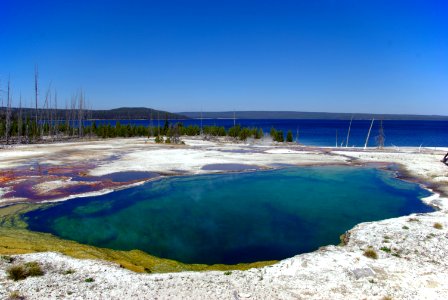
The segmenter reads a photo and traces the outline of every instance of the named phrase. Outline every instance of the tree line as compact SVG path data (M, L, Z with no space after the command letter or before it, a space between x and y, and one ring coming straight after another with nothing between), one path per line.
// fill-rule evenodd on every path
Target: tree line
M126 137L155 137L155 142L180 143L180 136L202 136L206 138L219 137L227 137L237 140L244 141L249 138L260 139L264 136L263 129L255 127L244 127L235 124L227 129L222 126L202 126L194 125L184 126L182 122L176 121L172 122L172 119L178 120L186 117L181 115L144 108L122 108L110 110L92 110L87 103L85 95L81 90L65 102L65 107L59 107L57 91L49 87L43 95L39 84L39 73L36 65L34 77L33 107L22 107L22 97L14 99L11 89L11 83L9 79L4 90L0 82L0 144L5 145L55 142L75 138L89 138L98 137L103 138ZM123 126L118 120L114 125L94 121L94 119L114 118L125 119L150 119L150 126L128 124ZM166 118L163 126L152 126L152 120L160 120L160 113ZM274 140L280 141L280 130ZM290 140L288 134L287 141L292 140L292 134Z
M91 125L86 127L87 131L91 131L95 135L102 138L127 137L155 137L155 142L176 143L180 143L180 136L204 136L205 138L218 137L229 137L235 140L246 141L248 138L261 139L264 135L262 128L252 127L242 127L238 124L227 129L222 126L208 126L190 125L186 126L181 122L175 122L171 123L168 119L166 119L163 126L155 126L131 125L133 124L122 125L118 120L115 125L107 124L99 124L98 126L94 120Z
M67 139L78 138L106 138L129 137L155 137L155 142L180 143L180 136L204 136L204 138L223 137L228 137L236 141L245 141L249 138L260 139L264 137L263 128L253 127L243 127L238 124L227 129L223 126L207 126L191 125L185 126L182 122L168 119L167 114L163 126L149 126L130 124L123 125L118 120L114 124L90 120L88 113L83 110L84 102L84 95L73 99L71 103L71 109L67 109L65 118L56 117L51 110L39 110L38 116L25 114L20 109L10 110L8 108L0 110L0 137L2 144L24 144L46 142L55 142ZM270 134L274 141L284 142L283 132L272 128ZM292 134L289 130L286 138L286 142L292 142Z
M162 114L165 118L176 119L182 119L187 117L177 114L145 108L121 108L109 110L91 110L83 91L76 92L61 108L56 89L49 87L43 94L39 84L39 73L36 65L34 77L33 99L29 99L23 100L21 96L14 98L10 80L6 82L4 87L0 81L0 144L4 145L30 143L53 142L69 139L99 136L103 137L147 135L148 129L137 128L111 129L110 127L98 126L92 123L86 127L87 120L98 119L136 119L158 117ZM31 100L33 105L26 107L22 105L26 102Z
M273 141L280 142L285 142L285 140L283 131L279 130L276 130L273 126L270 131L270 135L273 140ZM288 130L286 137L286 142L290 142L289 143L293 142L293 135L291 130Z

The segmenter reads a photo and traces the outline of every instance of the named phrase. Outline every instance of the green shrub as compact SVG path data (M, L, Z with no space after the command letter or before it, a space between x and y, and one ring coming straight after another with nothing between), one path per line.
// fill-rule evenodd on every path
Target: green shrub
M75 270L71 269L69 269L65 271L64 270L63 275L69 275L75 273Z
M339 240L340 238L340 244L338 245L343 246L344 246L348 244L349 240L349 233L345 232L347 233L345 233L341 235L340 234Z
M0 258L8 263L10 263L14 262L15 259L13 257L5 255L2 255Z
M89 283L94 282L94 279L91 277L88 278L87 279L86 277L85 282Z
M27 271L28 276L33 276L31 277L38 276L42 276L44 273L41 268L39 264L36 262L27 262L29 263L25 263L25 267Z
M408 230L410 228L407 226L403 226L402 229Z
M290 129L287 133L286 141L289 142L293 142L293 136L291 131Z
M12 291L9 295L8 300L21 300L26 298L20 294L19 291Z
M24 279L27 277L27 274L25 269L24 266L20 265L16 265L18 266L13 266L7 269L8 278L13 280L16 281Z
M435 222L437 223L434 223L433 227L437 229L443 229L443 225L441 223Z
M29 262L22 265L16 265L11 267L7 269L8 278L11 279L15 281L22 280L28 277L33 276L42 276L44 273L41 268L39 264L36 262Z
M382 247L379 249L387 253L391 253L391 249L387 247Z
M283 131L277 131L277 134L274 140L277 142L283 143L284 141L284 136Z
M225 270L224 275L230 275L233 273L230 271L226 271Z
M365 250L363 255L369 258L376 259L378 258L378 256L375 250L370 248Z
M427 235L426 238L426 239L430 239L436 236L434 233L431 233Z

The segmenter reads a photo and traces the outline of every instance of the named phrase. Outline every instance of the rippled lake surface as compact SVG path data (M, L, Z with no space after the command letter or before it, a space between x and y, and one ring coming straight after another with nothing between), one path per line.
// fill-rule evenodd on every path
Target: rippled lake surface
M395 179L390 172L372 168L331 166L327 167L304 167L246 173L192 176L168 178L101 196L73 199L30 212L25 215L31 230L48 232L63 238L101 247L124 250L139 249L156 256L173 259L186 263L229 264L267 260L277 260L312 251L321 246L339 243L339 236L358 223L406 215L411 213L432 211L432 208L422 203L420 199L430 194L415 184Z
M291 130L295 141L305 145L324 146L336 146L336 130L337 132L337 142L338 146L344 146L347 141L348 130L350 126L351 128L349 137L348 146L364 146L369 129L371 124L371 120L353 120L351 127L350 125L350 120L346 120L284 119L237 119L236 124L246 127L255 127L262 128L265 134L269 135L270 128L274 127L278 130L282 130L285 136L288 130ZM448 142L447 132L448 130L448 121L402 120L384 120L383 125L385 139L384 146L400 146L448 147ZM213 126L211 125L222 126L228 129L234 124L232 119L207 119L201 120L197 119L179 120L185 126L194 125ZM379 134L380 122L376 120L373 125L368 143L369 148L377 146L377 142L376 138ZM130 124L135 125L147 126L152 123L147 120L119 120L122 125ZM115 125L117 120L96 120L96 124L108 124ZM90 120L85 124L90 126ZM171 122L174 123L179 121L172 120ZM155 121L152 125L158 125ZM299 137L295 137L298 131Z

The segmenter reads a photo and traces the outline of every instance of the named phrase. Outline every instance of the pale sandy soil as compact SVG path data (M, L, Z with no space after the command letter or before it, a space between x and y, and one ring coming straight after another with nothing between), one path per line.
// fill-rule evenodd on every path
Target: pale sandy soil
M388 148L383 150L346 148L314 148L297 146L273 145L267 142L256 144L230 144L219 142L207 142L191 139L186 141L186 146L162 146L146 143L144 139L124 139L81 143L53 145L24 146L0 151L0 171L27 166L31 163L48 164L63 166L67 164L89 163L88 172L92 175L102 175L124 171L152 171L167 174L196 174L212 172L201 170L204 165L225 163L254 165L264 168L272 168L279 164L300 165L329 164L374 164L394 163L399 165L406 180L414 180L443 194L439 198L437 194L423 200L441 209L436 212L361 224L350 230L347 246L329 246L312 253L304 254L284 260L272 266L244 271L234 271L229 275L219 272L190 272L167 274L136 274L107 262L75 259L54 253L41 253L16 256L16 263L23 261L39 261L45 269L45 275L17 282L7 279L5 271L11 264L0 259L0 297L5 298L13 291L17 290L28 299L200 299L382 299L387 296L396 299L448 299L448 199L444 198L448 193L448 167L439 162L448 149ZM379 257L375 259L365 257L363 253L371 245ZM62 275L68 269L76 270L74 274ZM442 229L433 228L435 223L441 223ZM83 280L93 277L94 282L88 283ZM60 181L53 179L52 185Z

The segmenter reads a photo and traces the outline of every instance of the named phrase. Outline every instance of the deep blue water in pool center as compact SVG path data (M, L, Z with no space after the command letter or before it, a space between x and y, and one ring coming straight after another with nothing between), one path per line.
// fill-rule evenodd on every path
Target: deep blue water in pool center
M396 179L390 172L364 167L327 166L323 167L297 167L271 171L178 177L167 178L100 196L81 198L50 205L28 213L24 216L31 230L51 233L60 237L96 246L122 250L138 249L159 257L174 259L185 263L230 264L268 260L278 260L314 250L325 245L339 243L339 236L359 223L401 216L412 213L433 211L432 208L422 203L420 199L430 193L415 184Z

